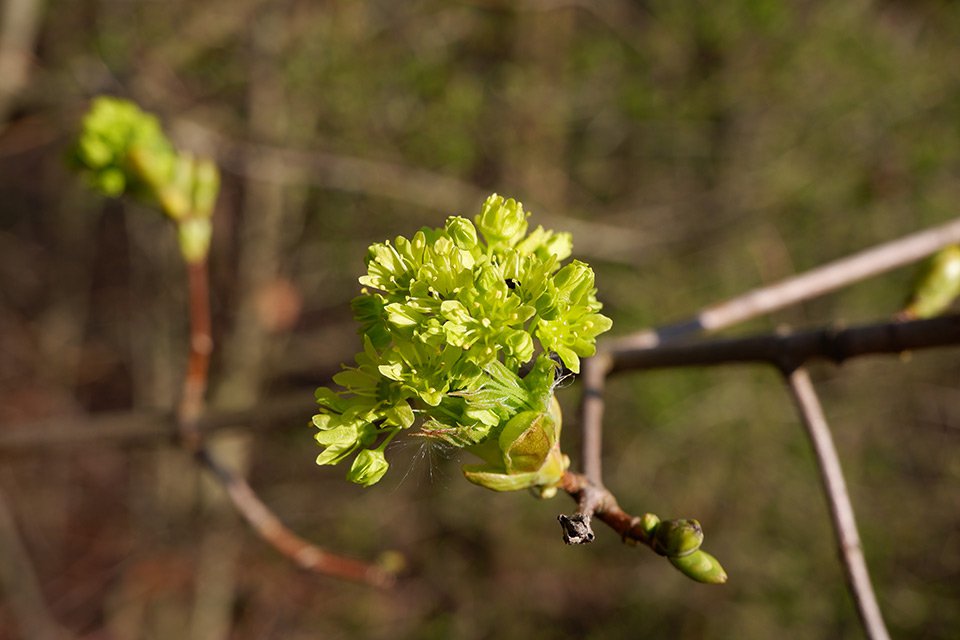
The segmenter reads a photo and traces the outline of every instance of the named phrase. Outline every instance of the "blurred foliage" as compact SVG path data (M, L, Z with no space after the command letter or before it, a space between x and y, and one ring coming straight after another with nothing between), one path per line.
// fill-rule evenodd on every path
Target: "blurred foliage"
M213 241L219 387L254 368L264 394L307 388L303 422L252 436L251 481L293 528L335 550L368 558L389 547L408 554L412 576L392 594L302 575L235 523L244 545L227 600L233 638L638 638L861 638L842 577L809 448L776 375L752 369L656 372L618 378L611 382L605 432L607 483L630 512L696 513L731 578L723 588L700 587L602 531L587 548L564 547L555 520L560 503L485 492L462 481L446 450L428 442L397 447L394 464L410 471L371 490L345 486L340 472L315 468L309 391L359 349L348 311L367 244L469 212L492 190L517 196L547 228L574 231L577 253L595 267L600 298L618 333L687 316L701 306L954 216L960 201L960 5L942 0L901 1L651 0L602 2L212 0L206 3L50 0L42 17L31 74L0 129L0 420L11 428L42 417L131 408L169 408L175 396L184 340L182 274L158 221L84 193L62 167L64 154L90 98L100 92L131 98L168 124L177 147L215 156L224 173ZM180 637L201 617L190 604L206 591L198 572L211 547L198 544L226 526L202 500L185 507L164 477L193 477L158 450L110 446L4 456L0 481L13 505L55 616L76 632L124 637ZM894 636L945 640L960 634L960 403L955 353L944 351L814 370L843 461L879 597ZM915 273L904 270L758 321L741 330L882 318L896 312ZM253 360L237 349L253 342L240 330L252 316L264 347ZM13 637L13 613L0 604L0 637ZM558 394L568 416L575 416L577 385ZM567 419L564 450L576 452L576 421Z

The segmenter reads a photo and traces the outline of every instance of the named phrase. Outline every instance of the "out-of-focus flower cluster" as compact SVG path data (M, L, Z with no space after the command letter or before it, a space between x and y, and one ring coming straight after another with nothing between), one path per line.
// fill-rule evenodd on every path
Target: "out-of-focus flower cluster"
M463 217L450 217L443 228L421 230L409 239L403 237L370 246L361 295L353 301L354 316L361 325L364 347L355 364L333 377L342 390L318 389L317 441L324 447L317 464L336 464L357 453L347 478L366 487L380 480L389 466L383 454L388 443L402 430L419 425L418 435L439 439L458 447L469 447L488 462L488 471L510 473L511 449L516 453L518 437L532 442L529 427L500 443L506 424L521 412L550 412L556 366L549 354L554 353L572 372L579 372L580 358L594 354L596 336L610 328L611 320L599 312L592 268L579 260L560 267L572 250L570 235L537 228L528 234L527 215L519 202L492 194L472 223ZM559 415L553 428L534 421L543 434L542 462L556 449ZM544 486L544 475L535 476L528 486ZM523 378L519 371L534 359ZM501 455L490 452L498 441Z
M220 173L212 160L175 149L164 133L157 118L127 100L101 95L95 99L82 121L82 130L73 152L75 163L95 189L111 197L129 194L158 207L177 224L181 250L188 261L202 260L208 252L212 227L210 220L220 188Z

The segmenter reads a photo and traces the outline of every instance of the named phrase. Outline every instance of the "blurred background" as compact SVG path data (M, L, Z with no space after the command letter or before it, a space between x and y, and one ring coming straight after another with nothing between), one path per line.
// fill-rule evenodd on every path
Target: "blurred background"
M600 296L617 335L687 317L700 307L955 216L960 198L960 4L943 0L728 0L568 1L2 0L0 31L0 440L0 638L261 638L862 638L842 576L809 448L777 374L756 368L664 371L617 377L609 388L605 439L606 481L628 512L698 518L731 579L723 588L693 584L647 550L627 547L603 527L592 546L565 547L555 517L575 509L570 499L493 494L463 481L456 458L412 442L391 448L392 471L373 489L348 485L344 468L317 468L311 396L360 347L349 312L368 243L441 223L448 214L474 215L490 191L522 199L536 224L574 232L575 254L595 267ZM837 438L880 603L895 638L960 638L960 400L954 351L868 359L812 370ZM408 574L396 590L384 591L302 573L240 523L223 497L166 435L186 356L184 275L171 228L151 209L94 196L69 171L64 158L90 97L102 93L128 97L161 116L177 145L215 156L225 175L212 250L216 351L210 396L213 412L235 411L212 442L294 530L331 550L367 560L391 548L407 556ZM736 333L888 318L904 300L914 271L905 269L736 329ZM564 446L578 465L577 383L559 393L567 412Z

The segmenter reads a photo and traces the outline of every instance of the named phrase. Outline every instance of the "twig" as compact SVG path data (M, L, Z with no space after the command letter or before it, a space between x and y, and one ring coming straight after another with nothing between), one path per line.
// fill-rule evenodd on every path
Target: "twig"
M190 329L188 365L184 377L182 393L177 413L178 424L183 445L190 451L196 451L201 445L201 436L197 426L200 417L204 409L204 397L207 389L210 358L213 347L210 306L208 263L204 260L188 263L188 278Z
M606 378L613 360L605 353L583 361L582 376L583 388L581 414L582 450L583 466L585 475L595 485L602 486L602 423L604 408L604 400L603 396Z
M647 348L625 348L604 356L608 359L610 373L669 367L710 366L740 363L770 363L782 368L791 368L802 365L815 357L839 363L854 357L875 354L887 354L960 344L960 313L935 318L902 322L886 322L846 328L829 327L790 334L784 333L758 335L729 339L706 340L687 344L668 344Z
M834 530L849 589L855 601L859 615L869 638L873 640L890 640L873 590L863 553L852 506L830 430L815 390L805 368L784 371L789 387L814 450L826 496L828 501Z
M589 519L594 516L606 524L620 535L624 542L643 544L652 548L652 540L640 525L642 518L632 516L621 509L614 496L605 487L595 484L586 475L567 471L563 476L559 488L569 494L578 504L578 515L585 516L588 530L592 537L592 530L589 526Z
M716 331L750 319L835 290L921 259L948 245L960 242L960 218L939 226L912 234L835 261L772 285L754 290L745 294L707 308L693 318L652 330L648 330L601 342L597 350L614 352L624 349L648 348L704 331Z
M302 568L318 573L366 583L380 587L389 587L395 582L395 576L391 573L373 565L335 555L327 552L298 536L285 526L260 499L244 478L220 465L206 448L201 448L196 454L199 461L214 474L239 512L263 539Z
M177 412L178 426L182 444L223 486L238 512L264 540L299 566L317 573L355 580L382 587L392 585L393 575L375 566L344 558L326 552L296 535L285 526L258 497L243 477L224 466L204 444L198 426L204 407L204 396L207 386L210 356L213 346L209 300L209 277L206 261L188 264L190 320L189 358L180 402Z

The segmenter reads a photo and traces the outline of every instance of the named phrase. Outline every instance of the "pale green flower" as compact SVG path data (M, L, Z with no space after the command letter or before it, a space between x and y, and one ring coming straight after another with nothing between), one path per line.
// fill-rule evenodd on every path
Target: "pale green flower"
M578 371L580 357L592 354L596 336L610 327L610 320L599 313L592 270L579 260L561 268L560 261L571 255L570 235L537 228L527 236L527 214L520 203L494 195L486 200L474 223L460 216L449 217L443 228L423 228L408 239L402 236L369 247L366 274L360 277L361 293L351 304L365 343L356 363L333 378L342 390L319 389L317 396L320 413L318 442L327 449L317 462L331 465L359 452L348 478L365 486L377 482L387 470L384 447L400 430L416 427L419 435L471 450L488 463L469 472L471 480L494 489L537 487L548 490L566 467L559 449L559 414L551 400L557 365L547 356L553 351L571 370ZM518 372L533 360L532 369L522 378Z

